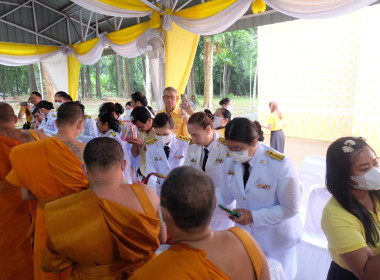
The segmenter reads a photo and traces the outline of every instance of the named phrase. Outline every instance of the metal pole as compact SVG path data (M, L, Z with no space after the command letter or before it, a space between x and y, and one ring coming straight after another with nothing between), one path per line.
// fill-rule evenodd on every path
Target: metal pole
M41 68L41 64L42 63L38 62L39 74L40 80L40 84L42 99L44 99L44 93L43 86L42 77Z

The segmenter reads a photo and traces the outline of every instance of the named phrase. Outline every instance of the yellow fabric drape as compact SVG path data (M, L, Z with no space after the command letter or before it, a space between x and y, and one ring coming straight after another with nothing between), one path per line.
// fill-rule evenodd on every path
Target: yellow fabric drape
M80 72L80 63L73 53L72 55L67 56L68 70L68 75L69 91L69 95L72 97L73 101L77 101L77 94L79 82Z
M259 14L257 13L264 12L266 9L266 5L264 1L262 0L255 0L252 4L252 12L255 14Z
M76 53L80 55L84 55L90 51L99 41L99 38L97 37L95 38L72 46Z
M148 29L150 25L149 21L139 24L110 33L106 35L107 38L114 43L120 45L125 44L131 42L135 40L143 33Z
M165 31L165 60L166 58L165 67L165 87L171 86L177 89L179 95L183 93L185 89L190 73L193 63L199 39L199 35L190 32L180 27L173 22L172 29L171 31Z
M174 13L174 15L185 18L188 18L199 19L208 17L213 16L229 7L236 2L238 1L236 0L215 0L211 1L187 8Z
M61 47L57 46L48 46L38 45L26 44L16 43L0 42L0 54L6 55L21 56L39 55L48 53L53 52L59 49Z
M123 9L135 11L152 11L152 8L151 8L139 0L98 0L98 1L106 4L112 6L117 7Z

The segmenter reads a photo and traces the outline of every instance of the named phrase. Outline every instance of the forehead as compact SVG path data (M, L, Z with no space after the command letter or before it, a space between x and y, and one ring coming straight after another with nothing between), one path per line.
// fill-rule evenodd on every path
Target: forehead
M353 167L357 166L357 167L365 164L369 164L373 162L377 157L375 153L367 146L365 146L361 151L357 153L357 154L354 158L352 164Z
M176 92L172 90L168 91L166 91L164 92L164 96L177 96Z
M248 144L236 141L226 139L226 143L229 149L230 148L245 148L250 145L248 145Z

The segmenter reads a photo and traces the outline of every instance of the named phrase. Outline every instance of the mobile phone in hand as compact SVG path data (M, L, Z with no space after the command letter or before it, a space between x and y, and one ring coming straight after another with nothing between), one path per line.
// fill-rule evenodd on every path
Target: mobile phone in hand
M185 94L181 94L181 99L182 101L186 101L187 99L187 98Z
M237 211L231 210L225 207L220 204L218 204L218 207L224 211L228 213L236 218L239 218L240 217L239 213L235 212Z

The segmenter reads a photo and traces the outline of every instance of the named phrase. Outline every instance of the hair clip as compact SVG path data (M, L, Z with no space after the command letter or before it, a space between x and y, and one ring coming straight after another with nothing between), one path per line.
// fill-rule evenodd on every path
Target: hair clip
M355 148L351 147L356 145L356 142L353 140L351 139L344 141L344 146L342 148L344 153L350 153L354 151L354 149Z

